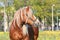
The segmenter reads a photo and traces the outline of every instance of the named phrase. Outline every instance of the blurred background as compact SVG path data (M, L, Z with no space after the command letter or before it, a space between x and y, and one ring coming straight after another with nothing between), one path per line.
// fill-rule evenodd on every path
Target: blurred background
M39 19L42 24L39 28L39 31L47 31L45 32L40 33L40 35L38 39L39 40L59 40L60 38L59 34L60 35L59 29L60 31L60 0L0 0L0 40L10 40L9 39L7 31L8 33L10 26L12 20L14 16L14 13L20 8L27 6L31 6L32 10L33 10L33 14ZM54 31L58 31L59 32L54 32ZM4 33L5 31L6 33ZM50 32L47 32L48 31ZM48 36L49 36L49 37L48 38ZM4 38L5 39L3 39L3 38Z

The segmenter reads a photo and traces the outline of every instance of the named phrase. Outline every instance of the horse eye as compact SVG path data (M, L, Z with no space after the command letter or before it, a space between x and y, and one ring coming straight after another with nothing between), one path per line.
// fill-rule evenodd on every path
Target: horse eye
M27 13L26 16L28 16Z

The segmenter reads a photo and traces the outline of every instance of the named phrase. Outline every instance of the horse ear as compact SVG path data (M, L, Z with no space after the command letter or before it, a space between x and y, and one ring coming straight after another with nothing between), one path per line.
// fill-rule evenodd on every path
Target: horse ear
M29 7L30 6L26 7L26 11L28 12L29 11Z

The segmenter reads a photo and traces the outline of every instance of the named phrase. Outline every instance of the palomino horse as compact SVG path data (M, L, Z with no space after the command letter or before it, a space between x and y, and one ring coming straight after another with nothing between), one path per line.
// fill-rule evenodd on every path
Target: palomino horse
M39 20L32 14L32 11L29 6L28 7L24 7L19 9L20 10L17 10L14 16L13 20L11 24L9 33L10 37L10 40L37 40L38 34L38 27L40 24Z

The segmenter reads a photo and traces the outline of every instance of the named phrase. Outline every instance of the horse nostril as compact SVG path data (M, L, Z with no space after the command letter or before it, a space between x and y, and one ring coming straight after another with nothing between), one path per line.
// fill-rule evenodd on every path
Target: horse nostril
M39 23L38 24L39 26Z

